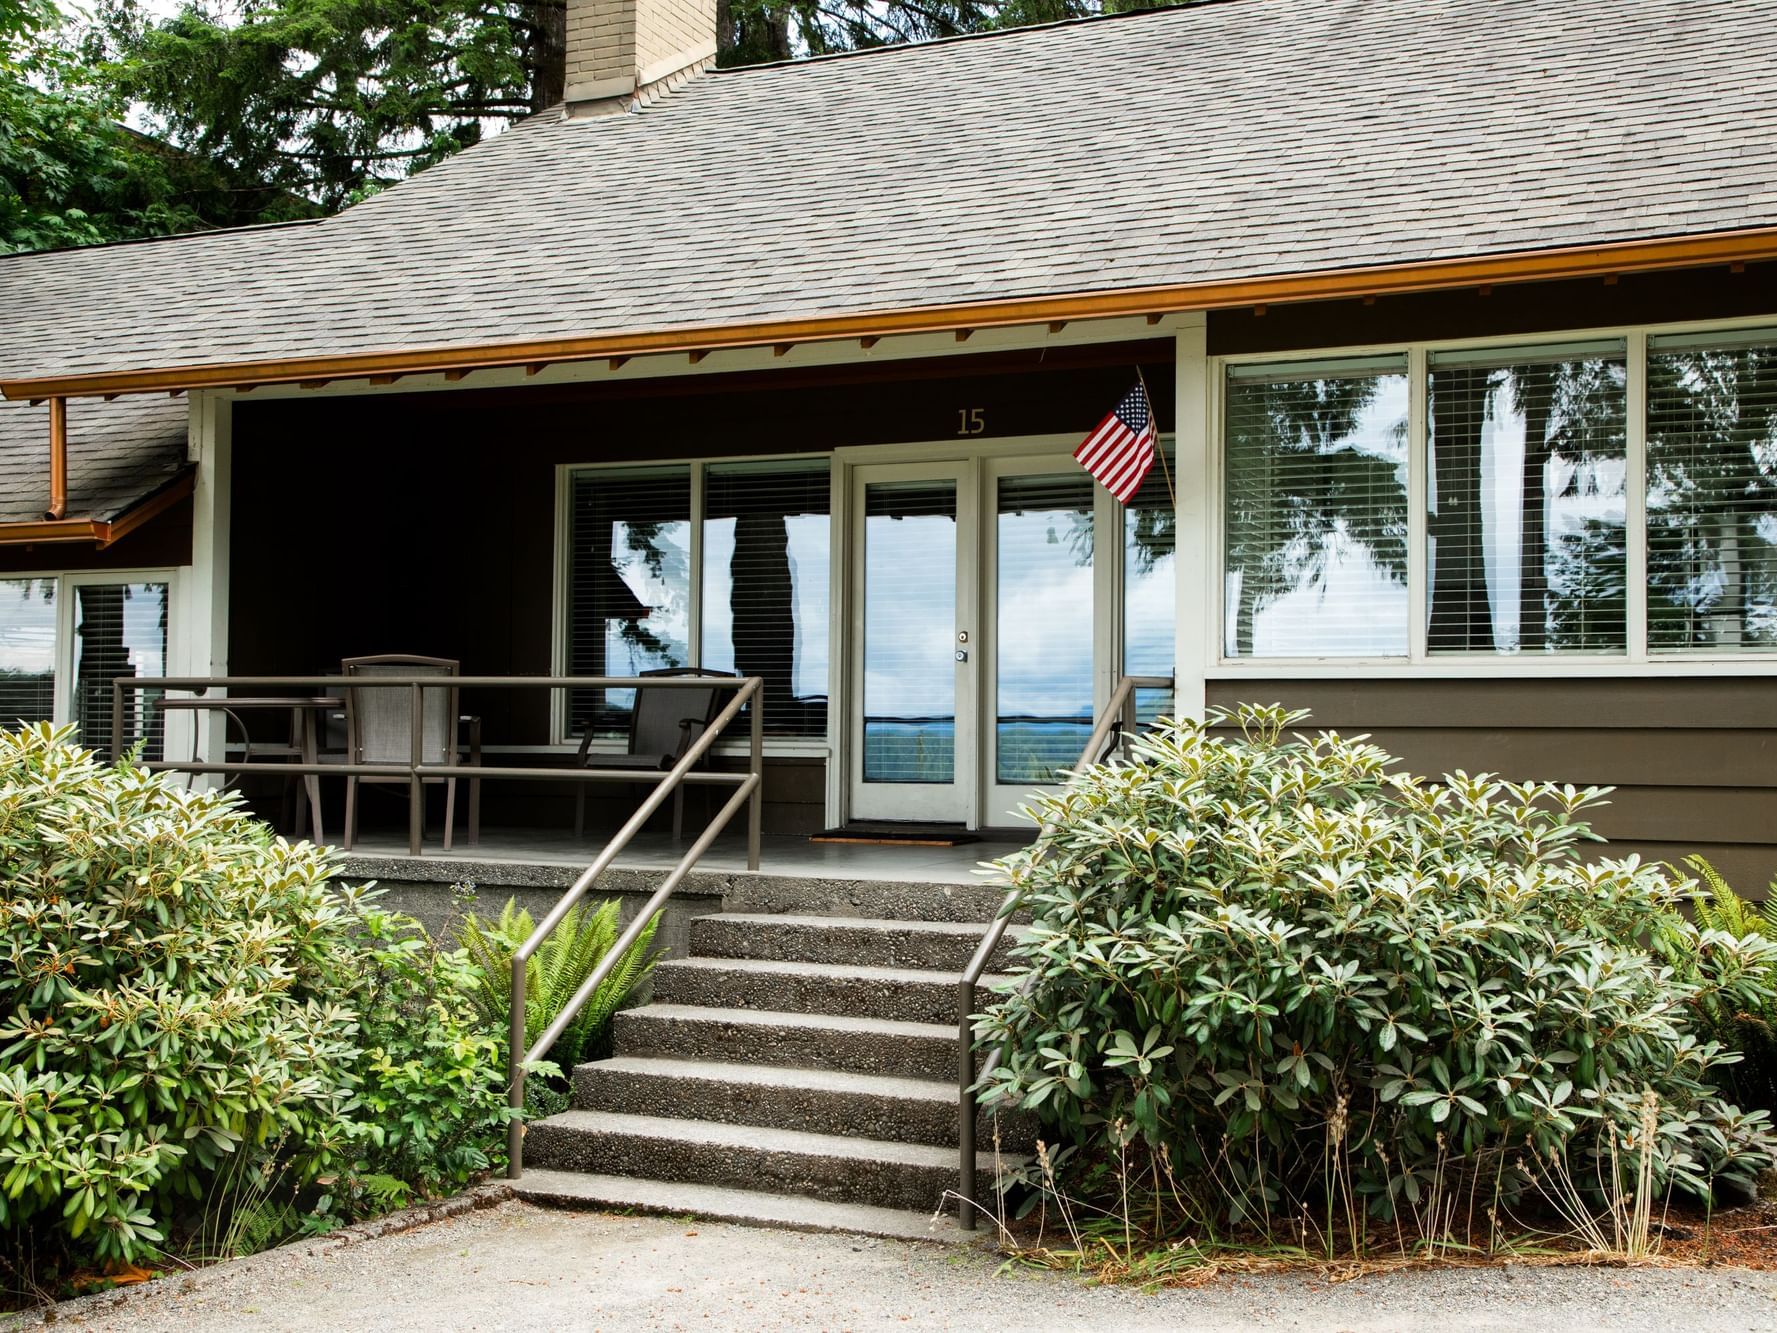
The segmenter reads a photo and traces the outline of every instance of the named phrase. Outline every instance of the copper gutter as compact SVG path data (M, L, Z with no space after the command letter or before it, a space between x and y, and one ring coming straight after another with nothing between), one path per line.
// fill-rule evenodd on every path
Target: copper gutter
M190 495L194 485L194 473L188 469L158 491L112 520L85 518L47 518L43 520L0 523L0 546L84 543L93 543L100 549L105 549Z
M698 359L712 351L856 338L867 347L882 337L1401 294L1512 283L1613 276L1628 273L1777 260L1777 226L1678 237L1515 252L1502 255L1367 266L1314 273L878 311L867 313L490 344L101 372L0 381L0 395L15 400L280 384L442 372L456 380L473 370L669 353L689 353Z
M57 397L50 400L50 475L49 482L50 498L44 518L52 521L64 519L66 513L67 489L67 432L66 399Z

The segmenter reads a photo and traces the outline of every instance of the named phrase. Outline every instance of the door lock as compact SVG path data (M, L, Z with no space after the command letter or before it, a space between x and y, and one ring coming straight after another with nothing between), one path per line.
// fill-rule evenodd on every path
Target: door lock
M969 641L969 633L966 629L958 632L957 637L957 642L965 644Z
M968 662L968 651L964 649L958 649L955 654L955 660L959 663Z

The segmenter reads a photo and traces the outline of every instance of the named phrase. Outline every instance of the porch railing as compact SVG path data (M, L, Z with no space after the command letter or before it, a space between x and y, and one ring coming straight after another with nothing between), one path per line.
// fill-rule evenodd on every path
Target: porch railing
M995 1048L977 1071L974 1015L977 986L1022 900L1024 889L1010 890L958 981L959 1224L970 1231L976 1227L977 1187L976 1121L978 1110L977 1089L999 1065L1001 1050ZM1136 691L1142 689L1174 689L1172 677L1124 676L1119 680L1072 771L1077 772L1104 761L1137 729ZM1031 972L1019 992L1028 993L1035 976ZM1054 828L1046 823L1038 834L1039 839Z
M332 691L395 687L410 690L410 745L407 763L240 761L220 763L163 760L144 763L146 769L212 775L263 774L287 777L366 777L406 779L410 787L409 852L415 856L423 855L424 782L444 778L657 784L646 808L650 811L682 784L745 787L751 796L748 826L748 868L758 870L762 827L762 686L758 677L706 676L601 677L585 676L409 676L393 675L325 676L117 677L112 683L112 758L119 757L134 739L125 733L126 692L156 691L207 697L211 691ZM735 691L737 696L686 753L690 761L667 771L535 766L489 766L423 762L425 693L443 688L485 690L528 689L710 689ZM748 769L743 773L687 770L708 753L718 733L750 700L753 704ZM213 698L218 711L226 709L229 697L224 692Z
M154 762L145 768L201 774L264 773L292 776L310 775L408 777L415 808L410 830L414 852L419 853L422 780L437 777L653 782L654 789L513 955L510 980L508 1176L515 1179L523 1175L523 1109L526 1065L545 1056L743 805L749 806L748 869L759 870L762 817L763 681L761 677L408 677L393 675L351 678L349 688L407 688L411 690L412 755L408 765ZM614 770L422 764L423 689L438 689L442 682L456 688L689 688L733 690L734 695L671 768L661 773ZM525 1015L527 962L659 809L685 783L731 784L735 790L534 1044L528 1043ZM113 685L113 757L127 748L123 727L125 690L151 689L205 694L212 689L338 689L345 686L340 676L307 677L200 677L118 678ZM746 773L692 772L749 702L753 705L750 716L749 769Z

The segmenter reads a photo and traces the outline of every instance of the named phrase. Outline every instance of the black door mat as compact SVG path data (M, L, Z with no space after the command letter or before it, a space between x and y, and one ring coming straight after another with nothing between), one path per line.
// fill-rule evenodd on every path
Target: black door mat
M945 847L964 845L980 841L979 835L949 826L870 822L849 824L845 826L826 830L810 837L810 842L819 843Z

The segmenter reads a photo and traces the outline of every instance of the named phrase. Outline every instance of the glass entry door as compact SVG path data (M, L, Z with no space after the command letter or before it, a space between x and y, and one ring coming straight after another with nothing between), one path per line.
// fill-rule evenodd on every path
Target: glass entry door
M1023 826L1027 822L1015 812L1035 788L1057 784L1058 770L1075 765L1090 735L1095 713L1095 664L1102 656L1096 620L1095 517L1099 502L1095 482L1070 457L988 459L984 464L982 580L990 625L982 676L984 722L981 824L996 827Z
M974 601L972 580L977 527L972 465L958 463L861 466L853 471L850 812L855 820L903 820L973 825L976 772Z

